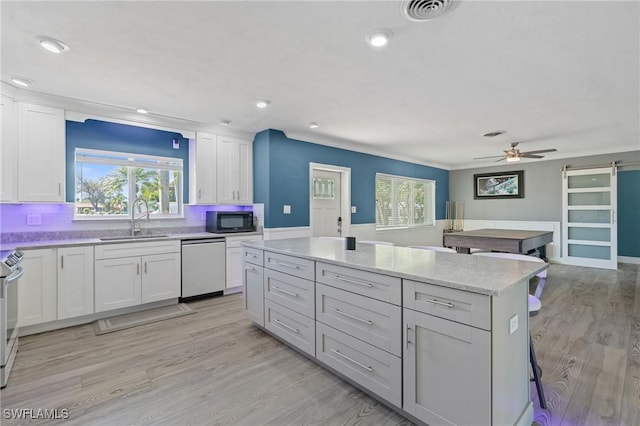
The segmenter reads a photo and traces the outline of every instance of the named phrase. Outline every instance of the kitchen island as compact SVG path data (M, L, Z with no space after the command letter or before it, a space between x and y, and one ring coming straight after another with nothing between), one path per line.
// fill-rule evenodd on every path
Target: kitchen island
M343 242L329 239L299 238L243 243L243 278L245 310L250 319L268 332L384 402L410 419L428 424L532 424L533 410L530 399L528 355L529 344L527 295L529 279L546 268L545 264L478 257L393 246L357 244L356 250L345 250Z

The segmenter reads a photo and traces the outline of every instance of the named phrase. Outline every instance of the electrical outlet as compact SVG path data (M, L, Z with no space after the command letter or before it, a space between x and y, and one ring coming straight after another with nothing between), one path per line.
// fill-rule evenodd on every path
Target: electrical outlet
M291 214L291 206L289 205L284 205L283 208L283 214Z
M27 215L27 225L36 226L42 225L41 224L41 215Z
M357 210L356 206L351 206L351 213L354 214L358 211Z
M518 328L518 315L516 314L510 318L509 325L509 334L513 334Z

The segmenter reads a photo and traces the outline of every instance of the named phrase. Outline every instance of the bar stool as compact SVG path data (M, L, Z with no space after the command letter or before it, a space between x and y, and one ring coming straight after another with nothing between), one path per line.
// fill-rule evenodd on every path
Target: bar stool
M533 373L533 378L530 380L535 382L537 392L541 408L547 409L546 401L541 381L542 370L538 365L530 332L529 331L530 345L530 362ZM541 307L541 301L536 297L532 295L528 295L528 308L530 317L537 315Z

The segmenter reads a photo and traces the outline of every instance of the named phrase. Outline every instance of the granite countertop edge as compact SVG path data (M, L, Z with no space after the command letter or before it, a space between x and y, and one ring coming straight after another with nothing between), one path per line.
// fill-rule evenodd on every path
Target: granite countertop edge
M440 279L436 277L391 269L377 267L328 258L305 253L294 252L290 250L274 247L265 246L263 241L244 241L241 246L302 258L319 262L331 264L389 276L437 285L453 289L461 290L485 295L498 297L514 285L524 280L528 281L542 271L550 266L546 263L536 263L505 259L500 259L482 258L486 262L515 262L528 265L531 269L529 273L522 275L499 288L490 288L479 285L470 285L460 282ZM443 253L438 253L438 255L453 256L472 256L465 254ZM396 246L398 248L409 249L408 247Z
M167 237L140 238L130 239L124 237L121 239L116 239L104 241L99 238L82 238L53 240L27 241L4 243L0 245L0 250L5 250L18 249L22 250L54 248L61 247L73 247L91 245L126 244L131 243L138 243L160 241L202 239L224 239L228 237L253 236L262 235L262 232L257 232L229 233L214 233L204 232L177 234L167 234L161 233Z

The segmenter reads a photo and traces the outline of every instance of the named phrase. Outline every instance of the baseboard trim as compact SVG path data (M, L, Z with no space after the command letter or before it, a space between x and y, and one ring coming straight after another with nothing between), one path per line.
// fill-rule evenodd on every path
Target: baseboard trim
M620 263L635 264L640 265L640 257L619 256L618 256L618 262Z

